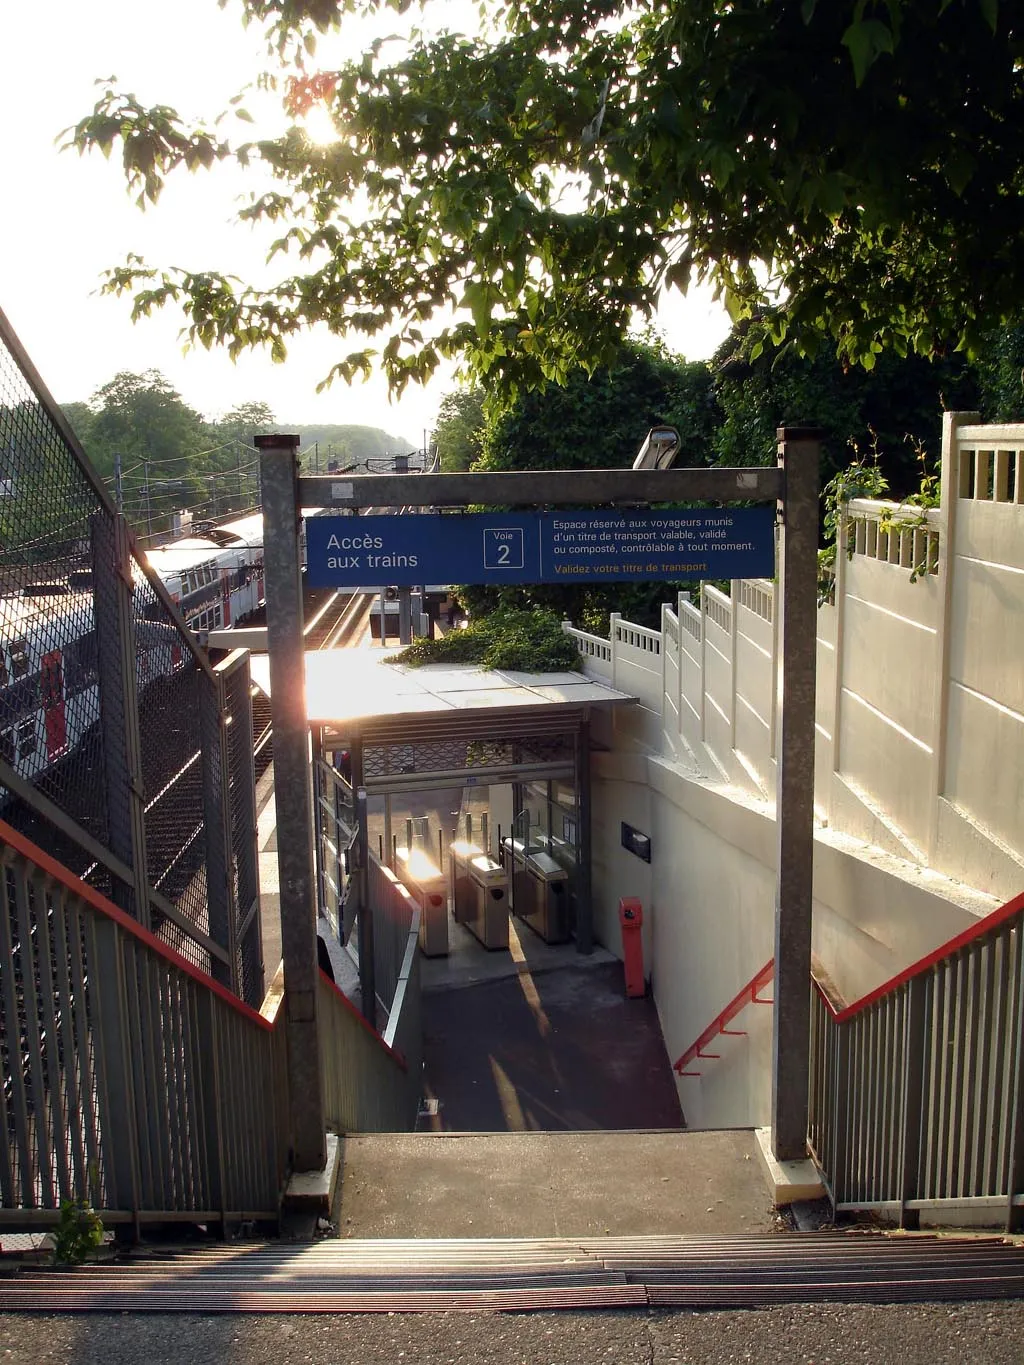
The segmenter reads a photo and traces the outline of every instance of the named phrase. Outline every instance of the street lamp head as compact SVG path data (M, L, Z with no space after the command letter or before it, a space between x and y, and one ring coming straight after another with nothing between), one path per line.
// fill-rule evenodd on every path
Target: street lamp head
M676 428L666 425L661 425L650 429L631 467L635 470L656 469L667 469L672 466L681 448L681 438Z

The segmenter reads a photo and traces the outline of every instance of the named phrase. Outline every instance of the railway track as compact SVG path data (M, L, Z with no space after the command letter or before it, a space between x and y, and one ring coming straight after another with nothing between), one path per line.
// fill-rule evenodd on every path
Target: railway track
M370 595L328 590L313 597L307 604L312 613L304 629L306 649L328 650L342 647L355 641L364 633L367 626L371 600ZM254 687L252 700L253 718L253 747L256 778L260 778L273 761L270 699L259 689Z

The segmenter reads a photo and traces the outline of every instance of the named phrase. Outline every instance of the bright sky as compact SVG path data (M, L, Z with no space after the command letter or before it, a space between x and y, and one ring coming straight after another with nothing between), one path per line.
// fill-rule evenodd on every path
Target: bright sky
M113 75L144 102L168 103L184 114L214 116L264 63L263 45L257 33L241 28L237 4L221 11L215 0L176 0L169 6L138 0L50 0L45 6L0 0L0 49L4 54L4 77L0 84L0 304L58 402L84 400L120 370L160 369L190 404L211 418L251 399L269 403L281 423L364 422L420 444L453 380L451 370L426 388L410 388L399 402L390 401L382 377L351 387L338 383L319 396L315 386L348 347L325 335L311 334L291 344L287 362L276 366L263 353L250 353L233 363L224 352L183 351L180 317L170 312L131 325L128 300L98 297L102 272L134 252L153 265L217 268L246 277L260 273L263 240L230 219L248 183L221 170L169 182L157 209L140 213L127 194L118 162L56 151L55 136L92 110L96 79ZM675 302L658 320L671 345L692 360L709 356L729 330L724 312L705 295ZM366 32L350 21L342 40L347 52L361 50ZM470 14L474 7L449 0L436 8L454 28L460 7Z

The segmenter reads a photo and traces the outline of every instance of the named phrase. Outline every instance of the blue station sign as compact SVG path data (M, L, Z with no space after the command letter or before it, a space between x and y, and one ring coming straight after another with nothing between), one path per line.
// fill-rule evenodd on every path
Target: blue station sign
M774 507L732 509L536 512L322 516L306 520L307 581L311 586L338 587L466 583L492 585L551 584L772 577L775 571Z

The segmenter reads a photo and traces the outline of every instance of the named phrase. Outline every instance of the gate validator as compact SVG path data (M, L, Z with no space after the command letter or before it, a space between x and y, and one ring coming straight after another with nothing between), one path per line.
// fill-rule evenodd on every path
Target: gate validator
M317 1030L316 892L308 722L305 705L302 592L299 541L302 508L467 508L472 505L515 507L619 508L692 502L777 504L779 517L777 575L780 582L776 817L778 853L775 910L775 999L773 1029L771 1148L778 1160L806 1157L809 1067L818 512L820 430L790 426L778 430L778 466L746 468L689 468L491 473L298 477L298 435L258 435L264 515L264 556L277 800L282 934L296 1170L322 1170L326 1158ZM372 936L372 919L363 900L360 911Z

